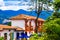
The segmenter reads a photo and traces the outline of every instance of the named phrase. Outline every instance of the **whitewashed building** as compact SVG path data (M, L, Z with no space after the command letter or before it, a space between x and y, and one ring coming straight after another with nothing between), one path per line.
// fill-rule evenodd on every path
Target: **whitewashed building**
M31 33L34 33L36 25L36 20L35 22L36 18L36 17L26 15L22 14L15 16L11 18L10 17L11 22L11 26L14 26L22 28L26 31L24 32L27 32L28 37ZM38 32L40 32L42 28L42 26L45 20L44 20L40 18L38 18L38 25L39 29L38 27Z
M0 24L0 37L3 37L4 39L5 40L17 40L17 32L22 33L23 31L23 29L22 28L13 26L3 25Z

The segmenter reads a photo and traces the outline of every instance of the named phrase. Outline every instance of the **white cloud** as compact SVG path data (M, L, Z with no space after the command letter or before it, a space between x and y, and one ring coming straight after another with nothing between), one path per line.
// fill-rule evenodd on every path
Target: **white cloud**
M49 10L53 11L53 7L54 9L53 4L52 6L48 6L48 10ZM46 9L47 9L47 5L45 4L42 6Z
M30 8L34 8L33 7L31 4L30 6L28 5L32 3L28 2L18 1L6 1L0 0L0 9L3 10L15 10L16 11L20 9L27 10ZM48 8L50 9L48 10L53 10L53 6L52 6ZM46 8L46 4L44 7ZM29 9L29 11L30 11L30 10Z
M4 6L4 1L2 0L0 0L0 6Z
M23 2L22 4L22 1L6 1L0 0L0 9L3 10L16 10L14 11L21 9L27 10L30 6L28 4L27 6L28 2ZM7 5L6 6L6 4L7 4Z
M54 9L53 5L49 7L50 8L48 9L53 11L53 7Z
M14 11L21 9L27 10L30 6L26 6L28 5L24 6L6 6L0 7L1 10L16 10Z

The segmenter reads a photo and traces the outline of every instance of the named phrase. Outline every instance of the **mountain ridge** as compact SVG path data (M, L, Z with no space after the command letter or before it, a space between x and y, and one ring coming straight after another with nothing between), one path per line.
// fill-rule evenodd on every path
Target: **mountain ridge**
M35 11L28 11L21 9L17 11L9 10L0 10L0 25L4 19L8 19L14 16L16 16L22 14L28 15L31 16L35 16L36 18L37 14ZM50 15L51 17L51 15L53 11L47 11L49 12L45 11L42 11L39 17L40 18L45 19L46 20Z

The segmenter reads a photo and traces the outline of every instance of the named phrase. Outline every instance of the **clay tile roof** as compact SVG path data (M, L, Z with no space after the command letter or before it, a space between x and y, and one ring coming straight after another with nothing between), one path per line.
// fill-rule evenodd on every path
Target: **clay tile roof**
M12 26L4 25L0 24L0 28L16 28Z
M16 30L18 31L23 30L23 29L19 27L18 26Z
M7 29L15 29L21 31L19 30L24 30L22 28L18 27L11 26L5 25L0 24L0 30Z
M35 21L36 17L26 15L22 14L20 14L20 15L12 17L12 18L9 19L11 20L15 20L26 19L34 19ZM44 19L38 18L38 20L45 21Z

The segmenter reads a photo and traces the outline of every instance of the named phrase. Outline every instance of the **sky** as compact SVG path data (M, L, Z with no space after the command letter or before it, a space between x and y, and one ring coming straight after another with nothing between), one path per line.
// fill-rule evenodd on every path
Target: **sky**
M3 10L17 10L22 9L26 10L30 7L32 7L31 3L28 3L31 1L27 0L0 0L0 9Z
M33 8L33 5L32 5L30 0L0 0L0 10L15 10L16 11L21 9L26 10L30 9L28 8ZM51 10L53 10L52 7L52 6L48 8Z
M30 12L32 10L27 10L30 8L34 8L34 6L32 5L30 0L0 0L0 10L2 10L6 13L10 13L8 12L10 11L6 12L3 10L14 10L17 14L17 11L21 9L26 10L26 12ZM52 6L50 6L49 8L50 10L54 10L52 8L54 7ZM9 22L5 19L6 20L2 22L7 22L5 21ZM43 6L46 8L46 5ZM1 17L1 13L0 15ZM20 10L20 12L21 12L21 11ZM13 12L12 11L12 13L13 13ZM18 11L18 13L19 13L19 12ZM35 14L34 13L34 15L35 15ZM8 16L9 16L9 15L8 14ZM45 15L44 14L44 16L45 16ZM42 15L42 17L43 17L43 16ZM0 19L1 19L1 18L0 17ZM2 17L2 19L3 19L3 18Z

